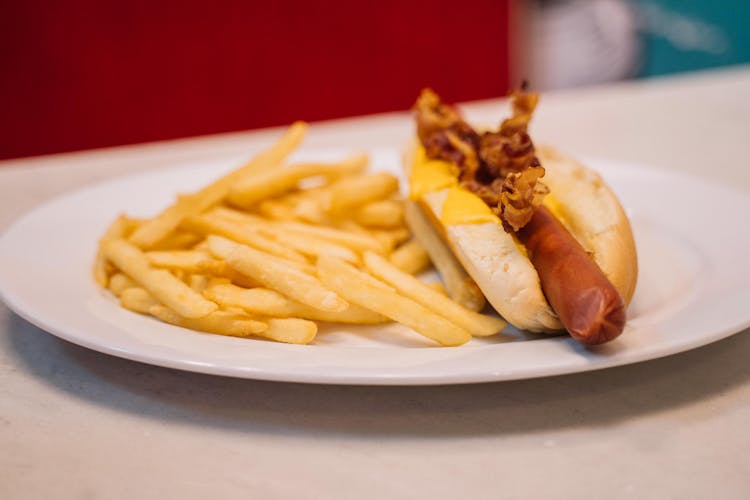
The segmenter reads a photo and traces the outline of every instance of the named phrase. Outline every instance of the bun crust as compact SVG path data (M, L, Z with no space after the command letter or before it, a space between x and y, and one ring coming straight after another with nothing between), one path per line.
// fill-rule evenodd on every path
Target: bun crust
M521 246L497 223L465 224L444 226L439 222L448 189L443 189L424 195L419 204L441 232L468 273L481 289L490 303L508 322L521 329L538 332L551 332L563 330L563 325L549 305L542 291L539 276ZM554 210L571 233L592 256L627 304L633 296L637 277L637 261L634 240L629 222L622 207L614 194L598 174L549 147L537 148L537 155L546 171L543 180L557 201ZM405 155L405 165L410 168L415 145Z

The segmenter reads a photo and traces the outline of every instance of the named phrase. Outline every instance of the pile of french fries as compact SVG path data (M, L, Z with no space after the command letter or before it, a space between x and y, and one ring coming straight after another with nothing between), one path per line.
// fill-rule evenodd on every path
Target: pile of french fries
M320 322L372 325L397 321L444 346L458 346L475 336L491 336L506 327L498 317L478 313L485 301L436 234L431 234L428 222L418 208L399 198L398 179L387 173L366 173L367 155L355 155L334 163L286 163L286 158L301 144L307 126L300 122L293 124L277 142L244 165L192 194L179 195L174 203L153 218L143 220L120 215L101 237L94 265L94 278L119 299L122 307L191 330L238 337L258 337L286 343L303 344L313 342ZM423 282L415 276L429 266L433 259L447 286ZM423 237L415 240L408 226Z

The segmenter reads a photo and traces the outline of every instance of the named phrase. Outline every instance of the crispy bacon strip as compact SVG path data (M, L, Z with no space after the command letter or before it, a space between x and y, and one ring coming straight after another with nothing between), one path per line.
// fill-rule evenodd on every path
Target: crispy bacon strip
M529 207L538 207L549 189L537 180L544 175L544 169L540 166L531 166L520 171L509 174L504 181L500 197L500 217L504 225L509 225L513 231L517 231L528 224L535 210L529 210Z
M532 115L538 103L538 94L523 90L511 92L512 116L503 121L500 128L500 133L506 137L511 137L517 133L526 133Z
M458 167L457 175L461 185L478 195L501 217L506 230L517 230L527 223L548 190L540 180L545 173L536 156L533 143L527 132L527 127L538 100L538 94L522 91L514 92L511 96L513 115L502 122L498 131L489 131L480 135L465 122L456 109L441 102L439 96L430 89L424 89L415 105L417 116L417 132L428 157L447 161Z
M479 136L461 117L455 108L442 103L438 95L430 89L424 89L415 105L418 136L426 151L428 157L447 161L459 167L459 179L473 178L479 166L477 151Z

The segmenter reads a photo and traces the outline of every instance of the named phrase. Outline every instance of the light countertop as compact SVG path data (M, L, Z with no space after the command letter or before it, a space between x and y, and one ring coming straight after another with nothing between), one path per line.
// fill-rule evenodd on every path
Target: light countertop
M43 498L295 498L746 498L750 490L750 330L693 351L633 365L572 375L500 383L427 387L364 387L311 385L234 379L170 370L104 355L57 339L20 318L0 303L0 499ZM532 124L535 142L556 144L577 155L638 162L699 175L750 193L750 67L649 81L631 82L545 94ZM0 162L0 232L24 212L55 195L105 178L203 159L237 157L270 142L279 130L264 130ZM306 147L399 147L412 128L406 112L312 124ZM468 103L464 108L472 121L494 123L504 110L501 100Z

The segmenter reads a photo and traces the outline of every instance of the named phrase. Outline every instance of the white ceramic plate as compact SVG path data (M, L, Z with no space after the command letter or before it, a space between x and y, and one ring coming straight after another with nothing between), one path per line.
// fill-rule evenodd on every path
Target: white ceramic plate
M516 341L477 339L460 348L439 348L398 324L382 327L323 327L313 345L301 346L215 336L184 330L121 309L110 295L96 288L90 270L98 236L119 212L148 217L170 203L177 191L192 191L231 167L232 163L191 165L113 180L51 200L20 219L0 238L0 294L14 311L39 327L66 340L102 352L147 363L199 372L247 378L315 383L407 385L482 382L526 378L592 370L651 359L691 349L728 336L750 326L750 235L747 230L750 196L698 179L640 166L590 160L618 193L633 223L640 261L639 281L625 333L614 342L588 350L566 337L525 337L516 333ZM398 171L397 151L373 151L373 168ZM341 158L331 150L304 153L306 159Z

